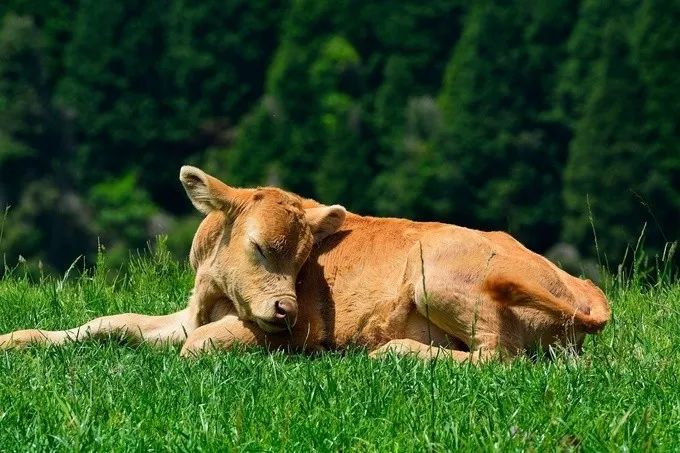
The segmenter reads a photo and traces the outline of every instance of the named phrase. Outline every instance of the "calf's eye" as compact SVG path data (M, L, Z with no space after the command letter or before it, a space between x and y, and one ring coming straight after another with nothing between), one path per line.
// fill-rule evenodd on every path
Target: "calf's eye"
M266 260L267 259L262 248L261 247L257 242L252 242L253 245L258 253L262 258Z

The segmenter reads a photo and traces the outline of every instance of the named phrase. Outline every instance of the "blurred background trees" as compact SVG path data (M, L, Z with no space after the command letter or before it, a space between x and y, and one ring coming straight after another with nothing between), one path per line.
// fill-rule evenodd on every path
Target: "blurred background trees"
M322 2L314 0L148 0L5 0L0 6L0 209L11 206L1 226L0 253L11 267L20 257L48 269L63 270L79 255L91 256L99 242L124 259L127 250L141 247L156 234L169 233L169 244L179 256L187 252L197 220L176 178L180 164L200 165L233 185L274 184L329 203L341 203L354 212L450 222L477 228L507 230L541 254L562 241L572 244L588 256L595 254L591 217L601 250L610 263L617 263L647 223L645 245L654 253L680 236L680 3L670 0L515 2L428 0Z

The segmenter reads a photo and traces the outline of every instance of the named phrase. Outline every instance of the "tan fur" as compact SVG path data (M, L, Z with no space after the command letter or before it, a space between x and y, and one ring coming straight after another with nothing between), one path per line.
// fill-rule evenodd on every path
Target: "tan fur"
M340 349L355 344L366 346L374 357L390 352L428 358L436 356L462 360L480 361L498 354L507 357L553 345L574 345L579 349L586 333L595 333L602 329L611 315L606 297L592 282L571 276L504 233L478 231L446 224L415 222L403 219L365 217L347 213L341 206L324 206L276 188L234 189L194 167L183 167L180 177L193 204L207 215L195 235L189 260L196 272L195 286L188 308L171 316L139 318L134 314L97 319L80 328L90 335L114 331L142 340L184 342L183 355L195 355L211 347L226 347L238 343L303 350ZM60 343L74 331L48 332L32 330L0 336L0 347L14 347L33 341Z

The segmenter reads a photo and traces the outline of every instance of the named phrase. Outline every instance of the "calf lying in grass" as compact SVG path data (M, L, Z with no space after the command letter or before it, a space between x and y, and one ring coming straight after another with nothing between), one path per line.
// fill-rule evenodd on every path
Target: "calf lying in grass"
M611 315L605 295L590 281L572 277L503 232L483 232L441 223L423 223L400 219L365 217L348 213L340 206L326 206L276 188L234 189L194 167L183 167L179 176L193 205L206 216L193 239L190 261L197 274L187 309L164 316L122 314L98 318L79 327L65 331L23 330L0 336L0 348L13 348L32 343L57 344L117 333L138 341L183 343L182 355L196 355L210 348L225 348L236 343L309 350L344 348L351 344L365 345L375 357L390 351L428 358L438 355L460 361L481 361L498 354L506 357L552 345L573 345L579 349L586 333L600 332Z

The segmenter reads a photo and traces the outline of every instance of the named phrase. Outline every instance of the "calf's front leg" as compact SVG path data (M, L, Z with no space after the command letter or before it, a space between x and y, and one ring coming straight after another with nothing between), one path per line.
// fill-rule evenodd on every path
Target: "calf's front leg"
M37 329L18 330L4 335L0 335L0 349L17 349L32 345L62 345L67 342L83 341L88 339L113 335L118 335L129 340L140 342L148 342L153 344L168 343L181 343L196 326L194 317L190 316L188 308L172 314L158 316L130 313L106 316L94 319L78 327L66 330L52 331Z
M118 314L100 317L92 320L78 327L65 330L52 331L39 329L18 330L4 335L0 335L0 350L7 349L20 349L30 345L62 345L68 342L74 342L83 341L94 338L105 338L109 336L118 336L134 342L144 342L156 345L169 343L176 344L182 343L193 330L203 323L201 310L211 310L220 299L221 295L216 291L212 285L197 284L192 293L188 307L175 313L164 315L149 315L133 313Z
M289 345L289 333L268 334L261 330L256 323L241 320L234 314L229 314L218 320L199 327L190 334L183 345L180 355L184 357L195 357L203 353L218 349L227 349L232 346L238 344L246 346L256 345L274 349Z

